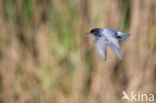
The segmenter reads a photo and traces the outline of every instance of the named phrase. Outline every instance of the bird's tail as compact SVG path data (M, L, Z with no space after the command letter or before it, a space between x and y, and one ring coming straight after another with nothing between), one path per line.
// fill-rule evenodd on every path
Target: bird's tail
M116 36L119 36L120 40L124 40L123 41L127 39L131 34L129 34L118 32L118 35Z

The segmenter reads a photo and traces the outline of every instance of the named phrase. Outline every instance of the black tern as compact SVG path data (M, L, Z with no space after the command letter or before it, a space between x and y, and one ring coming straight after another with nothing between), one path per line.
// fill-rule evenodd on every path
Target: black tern
M106 62L107 52L107 46L109 46L114 53L121 59L122 59L122 57L120 51L120 47L118 41L118 39L123 40L123 41L127 39L131 34L124 33L108 28L95 28L93 29L89 32L86 34L92 34L94 42L99 53Z

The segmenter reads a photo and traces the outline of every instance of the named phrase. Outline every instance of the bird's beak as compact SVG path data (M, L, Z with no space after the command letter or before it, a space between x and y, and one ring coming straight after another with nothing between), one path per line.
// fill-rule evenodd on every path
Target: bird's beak
M86 33L87 35L92 33L89 32Z

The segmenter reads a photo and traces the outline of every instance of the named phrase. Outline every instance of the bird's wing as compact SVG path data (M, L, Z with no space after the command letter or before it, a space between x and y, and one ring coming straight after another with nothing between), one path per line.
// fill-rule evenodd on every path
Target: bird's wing
M121 59L122 59L122 56L121 56L119 44L117 39L113 37L109 38L109 44L108 44L113 52Z
M117 31L114 30L109 28L105 28L103 32L104 33L107 35L108 34L110 36L116 37L117 35Z
M110 34L107 33L109 32L102 32L102 35L104 36L102 36L105 40L107 44L108 45L109 45L112 51L121 59L122 59L122 57L120 51L120 47L118 41L115 37Z
M104 41L102 37L94 36L93 34L93 39L97 49L99 53L106 62L107 50L106 46L107 46L105 41Z

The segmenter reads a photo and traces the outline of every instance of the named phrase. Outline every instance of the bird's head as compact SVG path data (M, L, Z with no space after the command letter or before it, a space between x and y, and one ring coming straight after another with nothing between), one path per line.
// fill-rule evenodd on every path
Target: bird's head
M100 33L100 29L98 28L93 28L95 29L89 30L91 31L85 34L94 34L92 35L98 36Z

